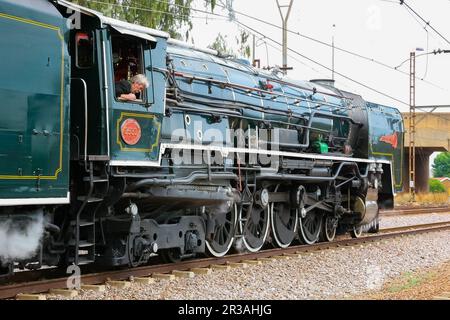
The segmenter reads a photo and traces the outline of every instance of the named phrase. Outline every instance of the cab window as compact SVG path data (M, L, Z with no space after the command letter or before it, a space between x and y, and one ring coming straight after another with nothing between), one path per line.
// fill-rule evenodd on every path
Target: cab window
M145 75L144 60L144 52L142 40L132 37L121 35L112 35L112 51L115 89L116 99L121 102L142 103L147 103L147 91L144 87L140 92L128 92L131 87L132 78L138 75ZM129 100L121 98L121 94L130 94L130 93L134 94L137 100Z
M81 69L85 69L93 67L94 62L94 53L93 36L87 33L82 32L78 32L75 36L76 52L76 66Z

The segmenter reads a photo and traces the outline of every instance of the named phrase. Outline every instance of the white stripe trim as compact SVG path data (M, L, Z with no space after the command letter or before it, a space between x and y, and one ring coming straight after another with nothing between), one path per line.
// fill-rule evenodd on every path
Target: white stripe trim
M367 163L383 163L390 164L391 162L387 160L367 159L332 156L327 156L316 154L296 153L279 151L251 149L241 148L233 148L218 146L206 146L193 144L189 145L179 144L170 144L166 143L161 145L161 150L160 154L164 154L166 149L189 150L194 150L213 151L220 152L223 157L227 157L231 153L237 153L260 154L275 156L281 156L306 159L321 160L346 161L352 162Z
M322 160L343 161L363 163L382 163L391 165L391 161L386 160L368 159L355 158L332 156L327 156L315 154L297 153L278 151L238 148L233 148L217 146L207 146L192 144L191 145L162 143L158 161L138 161L116 160L110 161L110 166L119 166L142 167L159 167L161 162L162 156L167 149L188 150L217 151L221 153L222 157L228 157L229 153L243 154L261 154L273 156L280 156L305 159Z
M68 192L66 198L33 198L11 199L0 199L0 206L16 206L25 205L23 206L32 205L50 205L65 204L69 204L70 202L70 193Z
M160 161L156 162L148 161L136 161L118 160L112 160L114 161L110 161L110 166L120 166L139 167L159 167L160 165Z

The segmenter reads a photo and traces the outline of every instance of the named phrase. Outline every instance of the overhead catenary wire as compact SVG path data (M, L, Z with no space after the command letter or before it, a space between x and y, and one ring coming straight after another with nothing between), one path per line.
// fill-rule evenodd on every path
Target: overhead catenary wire
M335 70L335 73L345 79L380 95L404 105L408 106L410 104L397 98L372 87L360 81L354 79L344 74ZM241 22L234 18L234 22L243 27L259 35L264 39L267 39L279 46L281 46L281 43L269 37L255 29ZM288 48L288 52L289 51L329 71L333 70L329 67L308 57L305 55L291 48ZM154 10L154 9L138 7L126 6L128 8L132 9L145 11L150 12L156 12L170 14L175 16L178 14L169 12ZM229 18L229 16L222 15L204 10L190 8L190 10L224 18ZM95 0L86 0L89 2L96 3L113 6L118 6L123 7L123 5L113 4ZM167 3L161 0L153 0L162 3ZM193 16L186 14L181 15L186 16L192 17ZM185 6L177 5L185 8L189 8ZM425 111L419 108L417 108L418 110ZM261 19L255 18L259 20Z
M339 76L359 85L369 90L399 103L409 106L409 103L408 103L374 88L337 71L335 69L335 74L339 75ZM288 50L297 55L329 71L333 70L329 67L289 47ZM254 33L256 33L263 37L280 46L283 44L265 35L259 31L237 20L234 21L238 24L241 25L250 30Z
M409 73L405 72L379 60L348 50L338 46L334 46L334 49L341 52L378 65L395 72L398 72L409 77ZM86 0L89 2L107 5L118 6L122 7L124 6L130 9L150 12L165 13L174 16L190 16L186 14L179 14L141 7L136 7L125 5L113 4L95 0ZM195 8L192 8L175 3L168 3L171 5L182 8L188 9L195 12L211 15L227 19L232 20L231 16L224 15L209 11ZM290 33L311 41L331 48L333 45L324 41L319 40L311 36L303 34L299 32L287 29L288 33ZM239 11L233 10L233 13L240 15L275 28L282 29L282 27L272 23L250 15ZM436 84L419 77L417 79L429 85L442 90L446 91L448 90ZM223 5L216 3L216 6L228 10L230 9ZM167 3L166 1L162 0L152 0L161 3ZM203 17L192 17L198 19Z
M347 54L370 62L399 73L409 76L409 73L403 71L396 68L395 67L376 59L345 49L339 46L334 45L321 40L319 40L311 36L300 33L300 32L287 29L288 33L290 33L311 41L328 47ZM237 14L267 25L278 29L282 30L282 27L273 23L266 21L248 14L239 11L233 10L233 12ZM433 83L422 78L417 77L417 79L442 90L447 90ZM228 10L228 8L219 4L215 5ZM388 1L392 2L399 3L394 1Z
M407 4L405 0L400 0L400 5L404 5L406 7L415 15L421 20L431 29L441 38L448 44L450 45L450 41L440 32L434 27L432 26L430 21L425 20L418 12L409 5Z
M368 85L364 83L354 79L335 70L335 73L340 76L371 91L397 102L409 107L410 104L397 98L383 92ZM259 34L261 36L265 39L267 39L271 41L281 47L281 43L263 34L259 31L252 28L236 20L235 21L236 23L248 29L253 33ZM306 56L295 50L288 48L288 50L305 59L331 72L331 68ZM450 121L449 119L430 113L426 110L416 107L417 110L423 111L432 116L448 121Z

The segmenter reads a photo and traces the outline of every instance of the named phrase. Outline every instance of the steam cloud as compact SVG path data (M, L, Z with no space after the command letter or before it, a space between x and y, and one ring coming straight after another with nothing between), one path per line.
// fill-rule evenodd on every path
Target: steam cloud
M44 231L44 216L42 210L38 210L29 215L30 218L23 221L18 221L18 219L9 219L5 221L0 221L0 261L4 263L30 258L34 255L38 248Z

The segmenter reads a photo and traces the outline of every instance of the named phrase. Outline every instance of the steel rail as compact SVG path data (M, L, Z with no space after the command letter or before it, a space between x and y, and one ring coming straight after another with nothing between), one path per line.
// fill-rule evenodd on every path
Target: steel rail
M434 207L430 207L422 208L424 207L416 208L402 208L391 210L380 210L380 215L383 216L387 216L408 215L423 214L444 213L450 213L450 206L438 206Z
M262 251L255 253L235 254L219 258L207 258L181 262L174 264L169 264L146 266L131 269L127 269L103 272L81 275L81 283L85 285L94 284L100 284L110 281L128 280L131 277L146 277L156 273L169 273L175 270L185 271L194 268L204 268L213 265L225 265L229 263L286 255L325 250L343 247L348 247L360 244L377 242L383 240L413 235L444 231L450 230L450 222L425 225L409 226L396 228L382 229L380 234L372 235L354 239L345 239L327 243L328 242L319 243L312 245L303 245L290 247L286 249L275 248ZM0 299L6 299L13 298L20 293L43 293L53 289L66 288L68 277L62 277L54 279L10 284L11 285L0 286Z

